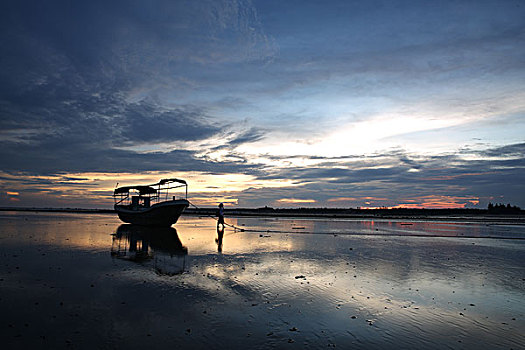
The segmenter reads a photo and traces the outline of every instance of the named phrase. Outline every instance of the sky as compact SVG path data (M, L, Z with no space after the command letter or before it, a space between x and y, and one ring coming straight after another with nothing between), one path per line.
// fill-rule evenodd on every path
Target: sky
M47 1L7 0L0 7L0 206L108 208L113 206L112 192L116 186L154 183L163 178L177 177L188 180L190 202L206 208L224 202L227 207L336 207L485 208L489 202L525 206L525 4L522 0L474 1L275 1L271 0Z

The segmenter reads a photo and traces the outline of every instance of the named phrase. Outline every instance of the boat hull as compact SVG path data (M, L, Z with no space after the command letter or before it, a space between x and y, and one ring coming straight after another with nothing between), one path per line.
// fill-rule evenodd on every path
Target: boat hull
M157 203L148 208L133 208L129 206L117 205L114 207L120 219L124 222L137 225L146 226L169 227L177 222L178 219L185 209L189 206L189 202L183 198L179 200L165 201L166 202Z

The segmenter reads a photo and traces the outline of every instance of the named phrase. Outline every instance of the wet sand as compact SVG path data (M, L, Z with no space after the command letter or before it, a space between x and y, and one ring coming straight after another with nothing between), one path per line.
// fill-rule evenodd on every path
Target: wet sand
M149 230L121 224L114 215L2 212L0 216L0 304L1 314L0 335L7 348L120 348L169 347L198 349L217 348L267 348L314 349L332 347L372 349L398 348L413 349L520 349L525 343L525 227L521 225L446 222L261 218L226 218L228 222L246 230L239 233L227 228L219 250L215 221L209 218L184 217L170 230Z

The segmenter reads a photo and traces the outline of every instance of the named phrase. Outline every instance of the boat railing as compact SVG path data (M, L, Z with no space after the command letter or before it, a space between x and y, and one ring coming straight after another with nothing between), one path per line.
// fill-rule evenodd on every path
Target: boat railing
M115 205L127 205L138 208L141 207L148 207L153 204L163 201L185 199L187 200L188 192L188 186L186 181L178 179L164 179L152 185L140 186L128 186L116 188L113 195L115 201ZM174 195L170 197L170 190L173 190L185 187L184 196L181 195L177 196Z

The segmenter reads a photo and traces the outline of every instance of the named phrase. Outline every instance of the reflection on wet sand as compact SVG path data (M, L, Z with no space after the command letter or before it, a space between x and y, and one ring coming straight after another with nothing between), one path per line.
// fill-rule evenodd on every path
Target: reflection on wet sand
M217 248L219 253L222 252L223 239L224 235L225 227L223 223L222 228L219 228L219 225L217 225L217 237L215 240L215 241L217 244Z
M395 222L253 218L228 219L228 223L267 231L251 232L217 231L215 219L183 216L175 228L160 230L119 224L113 217L74 215L67 216L15 214L0 215L0 275L2 322L0 336L8 348L139 348L168 346L197 349L222 348L269 348L314 349L330 347L368 349L402 348L407 349L440 349L521 348L524 343L525 311L525 240L507 238L524 236L520 226L412 222L408 225ZM463 238L478 229L479 238ZM399 234L376 235L369 232L390 232Z
M111 255L116 258L128 260L144 264L149 261L153 261L155 270L160 274L171 275L179 274L185 271L185 258L187 254L187 248L183 245L178 236L176 229L171 227L167 228L159 227L147 227L128 224L122 224L117 229L113 237L111 249Z

